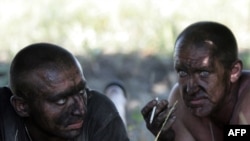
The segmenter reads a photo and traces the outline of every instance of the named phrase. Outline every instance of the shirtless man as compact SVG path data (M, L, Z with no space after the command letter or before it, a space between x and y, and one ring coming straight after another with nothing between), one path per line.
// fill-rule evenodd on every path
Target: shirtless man
M177 38L174 49L174 67L178 77L178 82L173 86L168 100L161 100L159 101L153 100L145 105L141 112L146 123L148 129L156 136L160 129L172 105L177 101L178 101L177 105L174 111L170 116L161 133L159 139L161 141L223 141L223 129L224 125L235 124L245 124L250 123L250 112L249 108L250 104L250 72L243 70L242 62L238 57L237 42L232 32L225 26L219 23L206 21L208 22L197 22L187 27ZM149 120L152 109L156 104L157 108L153 122L150 125Z

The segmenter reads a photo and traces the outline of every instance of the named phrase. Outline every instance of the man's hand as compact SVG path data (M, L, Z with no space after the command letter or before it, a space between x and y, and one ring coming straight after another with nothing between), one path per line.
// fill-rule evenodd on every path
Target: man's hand
M151 132L156 136L161 129L161 127L162 129L159 139L160 140L165 140L170 141L174 140L174 132L171 127L175 120L174 112L172 113L166 123L163 128L162 128L162 126L166 118L169 111L170 111L171 107L168 107L168 102L167 100L163 100L155 101L157 100L152 100L145 105L141 111L141 112L146 123L146 125L150 132ZM156 106L156 108L154 118L151 124L150 123L150 119L152 111L154 106Z

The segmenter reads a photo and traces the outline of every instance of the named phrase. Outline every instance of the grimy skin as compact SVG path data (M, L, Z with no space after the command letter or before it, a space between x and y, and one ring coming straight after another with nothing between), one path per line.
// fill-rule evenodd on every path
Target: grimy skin
M187 27L178 37L175 44L174 53L174 67L178 76L178 80L171 90L168 100L160 100L158 103L154 100L148 102L141 111L146 123L148 129L156 136L159 131L161 126L169 110L174 103L178 101L175 111L171 115L162 132L159 138L160 141L223 141L223 126L227 124L246 124L250 123L250 112L249 108L250 104L250 72L243 69L242 61L237 57L237 44L233 34L228 28L221 24L213 22L197 22ZM152 124L149 124L149 118L154 105L157 105L156 115Z
M11 103L19 116L23 118L29 134L33 141L67 141L74 140L82 131L84 124L84 120L87 110L86 106L87 102L86 91L86 81L79 63L71 53L62 48L55 45L43 43L30 45L19 52L12 61L10 73L10 87L14 95L11 97Z

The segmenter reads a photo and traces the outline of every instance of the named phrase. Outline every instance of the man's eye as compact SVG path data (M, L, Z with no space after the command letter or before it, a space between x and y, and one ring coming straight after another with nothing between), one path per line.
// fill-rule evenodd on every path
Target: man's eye
M184 77L188 75L187 72L183 71L178 71L179 78L180 77Z
M61 105L65 104L66 102L66 98L63 98L58 100L57 99L56 104Z
M85 98L87 95L86 89L82 90L80 92Z
M80 94L84 95L85 94L85 90L80 90L79 93Z
M200 74L201 77L208 77L210 73L207 71L201 71Z
M82 90L78 93L83 96L84 103L87 105L87 94L86 89Z

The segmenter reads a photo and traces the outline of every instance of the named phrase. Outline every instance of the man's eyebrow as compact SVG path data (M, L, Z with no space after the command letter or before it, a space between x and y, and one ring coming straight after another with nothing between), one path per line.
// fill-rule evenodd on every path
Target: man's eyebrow
M67 92L63 91L65 92L58 93L54 95L48 97L48 98L50 101L54 101L58 100L62 98L64 98L70 95L70 94L71 93Z
M77 85L75 90L77 91L75 92L82 91L80 90L86 89L86 82L84 81L82 81Z
M54 101L59 100L59 99L67 97L75 94L80 91L84 89L86 89L86 82L82 81L78 84L77 85L77 86L73 88L65 90L65 91L57 93L54 95L48 97L49 100Z

